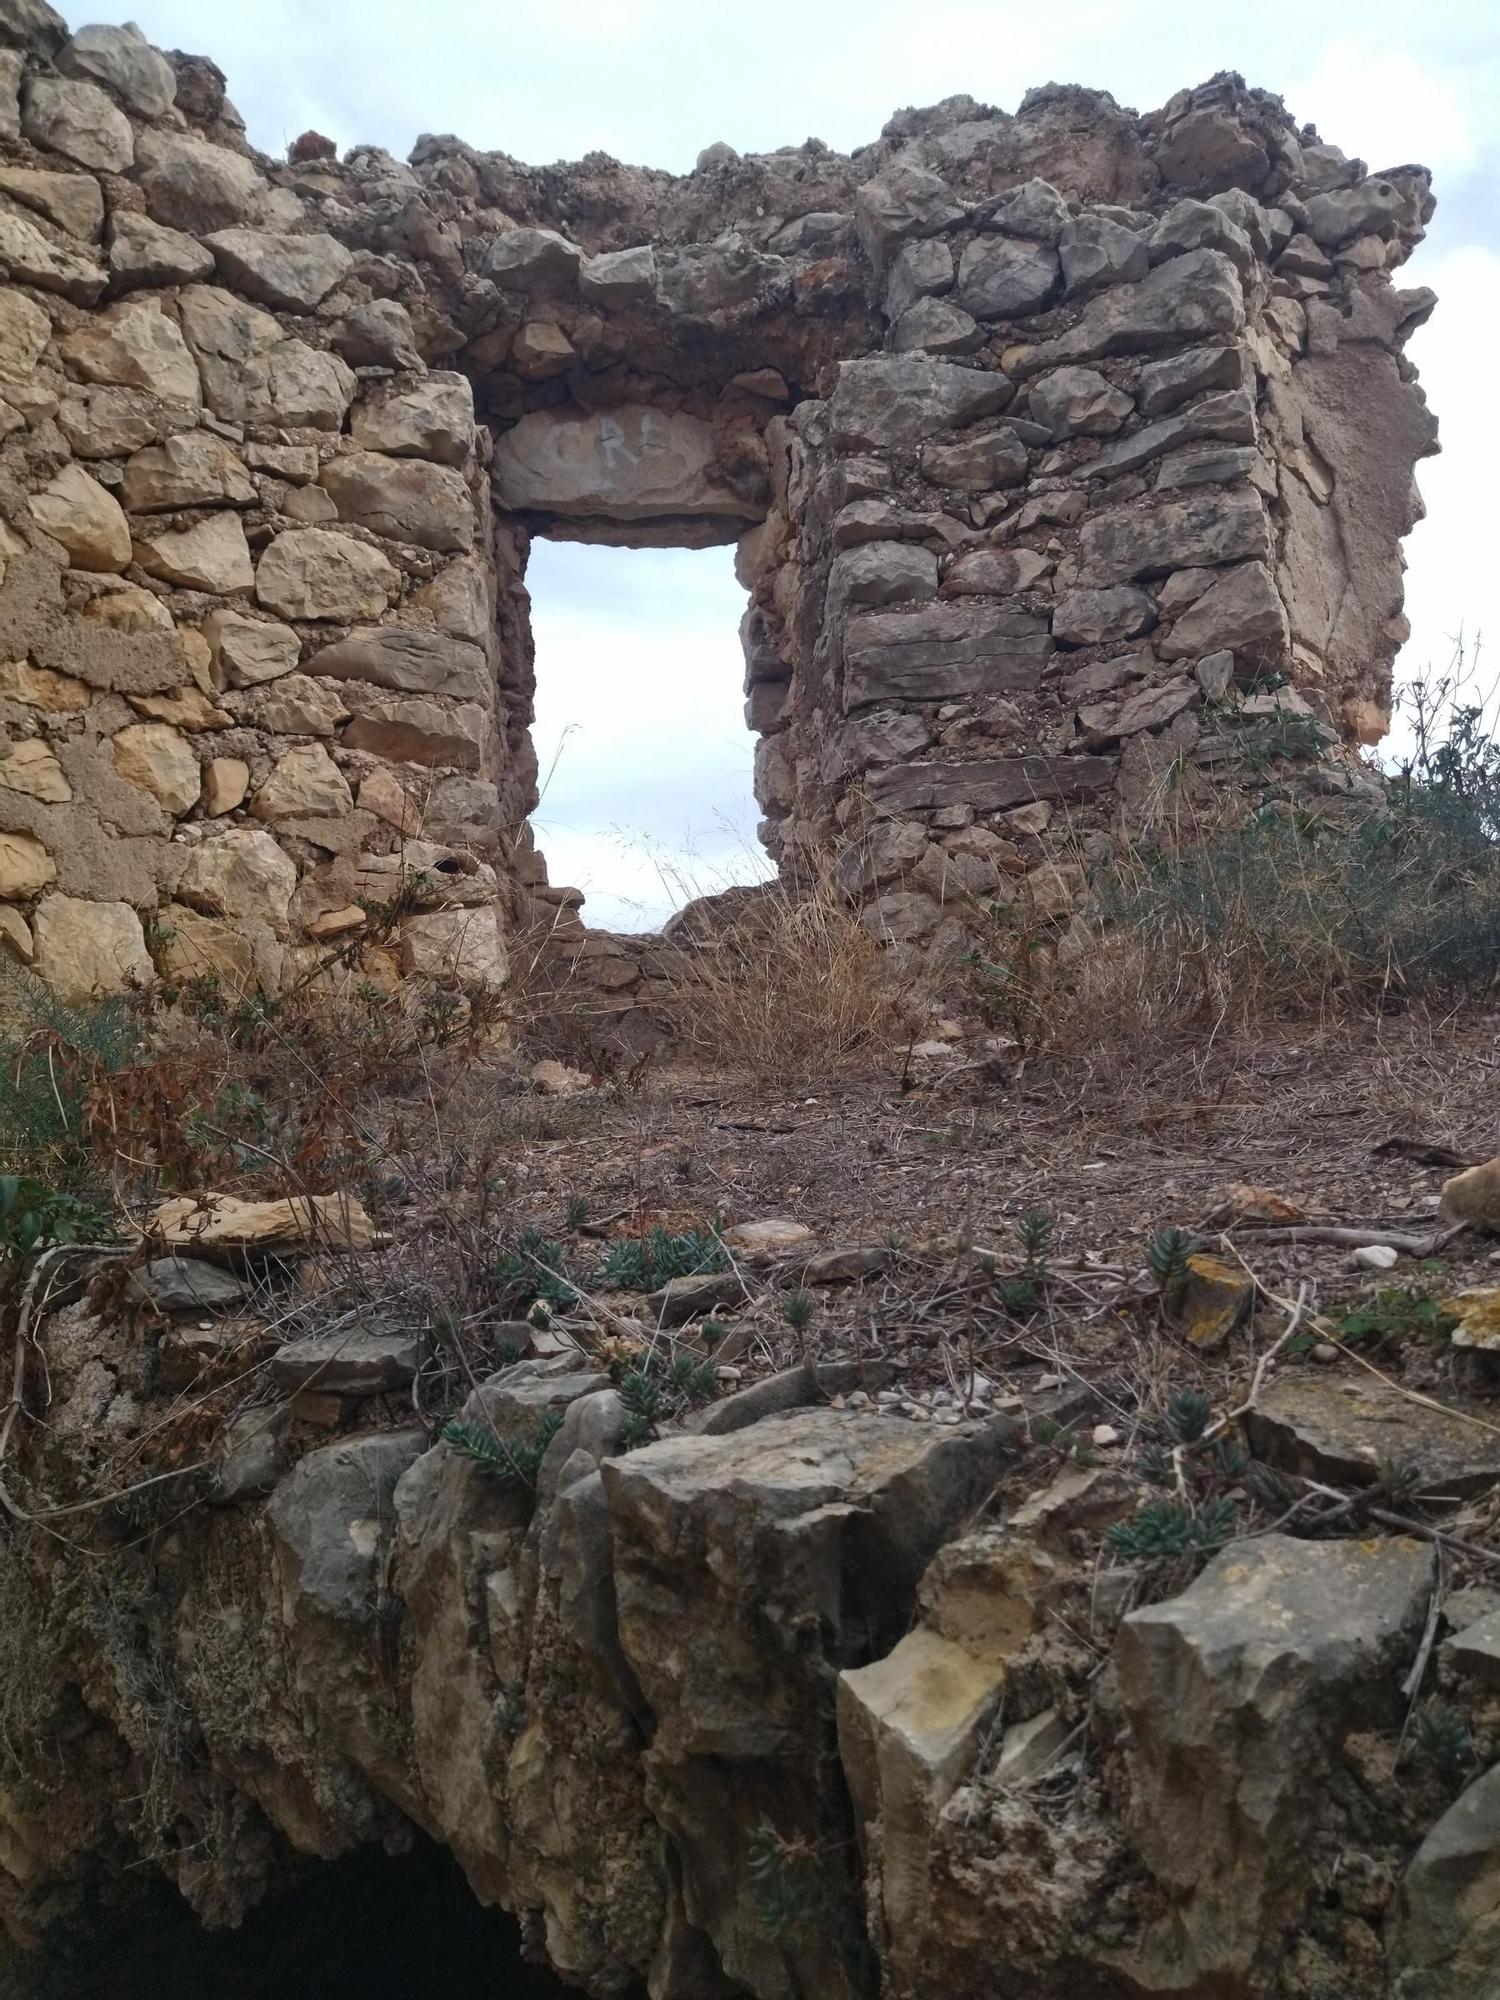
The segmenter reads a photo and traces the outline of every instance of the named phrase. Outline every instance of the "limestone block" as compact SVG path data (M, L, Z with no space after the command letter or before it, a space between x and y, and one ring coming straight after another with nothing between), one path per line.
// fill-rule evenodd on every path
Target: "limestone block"
M887 317L895 320L922 297L940 295L951 291L955 282L956 266L952 247L943 238L925 238L907 243L894 258L887 281L885 299Z
M401 963L404 974L436 978L449 978L498 988L504 985L508 974L508 960L500 934L498 915L492 907L433 912L406 918L401 927Z
M1393 2000L1468 2000L1482 1993L1500 1959L1500 1769L1497 1765L1469 1785L1427 1835L1403 1877L1389 1935L1390 1994Z
M191 426L197 417L197 405L164 402L146 390L107 385L69 386L61 401L56 421L76 456L85 459L120 459Z
M121 571L131 560L130 527L114 496L76 464L69 464L30 499L31 515L39 528L62 545L72 566L91 572Z
M0 948L23 966L32 965L35 953L34 942L30 926L22 916L8 904L0 903Z
M648 244L584 258L579 271L580 292L583 300L607 307L632 303L653 298L657 283L657 263L654 249Z
M289 903L297 883L296 866L268 832L232 827L193 847L178 886L179 899L207 915L263 922L278 936L287 935Z
M282 735L332 736L339 724L347 720L351 711L335 688L304 673L290 673L231 698L237 715L255 726Z
M345 749L363 750L393 762L453 767L474 772L481 768L491 726L490 710L477 704L446 701L441 698L398 694L352 681L345 686L345 698L354 718L341 733Z
M209 645L217 684L235 689L259 685L291 672L298 664L302 640L290 626L276 622L253 619L232 610L214 610L204 622L203 633Z
M1106 285L1137 282L1148 274L1151 259L1145 239L1135 231L1096 213L1087 212L1066 224L1058 243L1065 296L1072 298L1082 297Z
M1166 452L1193 441L1217 441L1249 445L1258 436L1254 401L1249 391L1237 389L1201 398L1190 405L1131 432L1105 447L1085 469L1087 477L1109 476L1140 467Z
M417 348L411 317L396 300L375 299L359 307L340 323L334 334L334 345L345 359L353 365L384 366L406 371L420 372L425 365Z
M1211 391L1246 387L1247 359L1237 346L1214 347L1193 347L1141 367L1136 395L1137 405L1143 417L1157 417L1195 396Z
M193 237L156 222L144 214L124 212L111 217L108 239L108 267L117 290L131 290L139 287L187 284L210 277L214 270L214 256Z
M27 834L0 831L0 897L22 901L39 893L57 877L56 863L42 842Z
M1044 377L1029 389L1026 409L1034 422L1044 425L1055 441L1074 436L1100 436L1116 432L1133 411L1132 399L1095 370L1082 367L1062 367Z
M121 489L123 504L132 513L211 506L253 506L258 495L242 460L227 443L206 431L187 431L136 452L125 465Z
M838 617L847 605L884 605L933 598L938 588L938 558L929 550L909 544L872 542L841 552L830 567L827 602L830 619Z
M292 748L279 761L255 795L251 809L253 817L272 824L311 815L336 816L351 810L354 802L346 780L321 743Z
M320 481L337 506L340 518L392 539L440 551L463 551L472 547L475 533L474 508L466 483L459 472L422 461L398 458L361 450L332 460L323 469Z
M0 169L0 192L43 214L58 227L90 244L97 241L103 226L104 212L103 197L96 179L87 173L58 173L15 167L4 167Z
M1109 640L1134 638L1150 630L1156 622L1156 607L1147 592L1131 586L1116 586L1111 588L1074 590L1059 598L1052 619L1053 636L1060 644L1077 646L1096 645Z
M1283 665L1289 653L1290 635L1286 609L1267 566L1253 561L1226 571L1177 619L1158 648L1163 658L1201 658L1221 650L1231 651L1239 663L1252 669Z
M113 766L122 778L153 796L166 811L179 816L197 803L201 789L201 771L198 758L186 736L164 723L142 723L127 726L115 735L112 745Z
M188 134L156 129L141 132L136 150L136 161L150 216L162 224L201 238L209 232L232 226L246 217L264 191L266 183L248 158Z
M1044 584L1055 568L1055 560L1032 549L1018 548L1005 550L975 550L955 558L943 574L942 595L985 594L999 596L1012 596L1035 589Z
M304 314L312 313L349 272L353 261L348 249L324 232L292 233L230 226L204 238L225 281L238 292L275 309Z
M168 723L175 727L192 732L229 726L233 719L226 711L218 707L195 685L185 684L165 694L129 695L127 699L136 711L151 720ZM179 636L185 641L193 635L184 629Z
M629 521L703 513L756 518L762 509L743 502L715 479L715 441L711 425L687 414L627 405L586 413L539 411L529 414L496 441L493 477L500 504L513 510Z
M1012 319L1042 310L1062 286L1059 253L1048 245L998 236L978 236L967 246L959 261L956 295L965 309L980 320Z
M257 600L268 609L288 618L346 621L379 617L399 589L399 573L381 552L347 535L319 529L303 529L279 534L260 558L255 576Z
M848 619L844 630L845 711L883 700L933 701L977 693L1032 688L1039 684L1043 667L1054 649L1046 618L1023 612L998 611L982 604L936 603L914 611L863 612Z
M969 313L938 299L922 299L907 308L896 321L892 329L892 346L896 352L920 351L939 355L970 353L982 345L985 336L977 321Z
M214 1192L173 1197L157 1206L145 1224L150 1235L169 1248L227 1249L305 1249L314 1245L329 1249L369 1249L380 1239L359 1197L346 1190L333 1193L256 1201ZM383 1445L396 1443L389 1435L377 1441Z
M905 162L897 162L856 190L854 198L855 223L861 243L877 272L883 272L895 249L913 237L938 235L961 218L963 210L947 183L937 174Z
M576 357L574 347L561 327L549 321L529 321L519 329L512 343L509 360L513 371L527 381L543 381L565 373Z
M80 28L57 55L57 68L66 75L87 78L106 85L136 114L149 121L160 117L170 109L176 98L176 75L167 59L151 46L133 24L93 25Z
M15 281L64 296L79 305L95 304L107 282L102 268L91 255L49 240L39 229L18 215L0 211L0 271Z
M0 786L51 803L68 803L73 797L73 793L54 751L41 739L25 739L0 758Z
M385 766L378 766L365 776L360 785L357 802L360 809L393 826L406 837L414 837L422 831L423 816L420 805L406 790L396 773Z
M981 492L1013 486L1024 479L1028 464L1028 451L1013 428L1005 427L950 445L929 445L922 448L918 459L924 476L940 487L967 492Z
M1266 561L1271 553L1270 531L1264 506L1255 491L1230 489L1195 492L1183 497L1149 498L1090 517L1083 525L1079 543L1079 583L1092 586L1120 583L1196 565L1216 565L1239 560Z
M140 918L131 906L122 902L93 902L53 893L44 896L34 913L35 971L59 998L72 1005L148 987L154 983L155 971L146 947Z
M196 413L201 403L199 370L178 326L154 300L132 300L109 309L59 342L64 360L87 382L112 384L145 390L166 402Z
M440 694L471 702L493 701L494 674L481 647L440 633L392 626L377 626L353 630L346 638L312 654L307 663L307 673L343 680L360 680L393 690Z
M1410 1661L1432 1589L1433 1550L1413 1540L1310 1542L1269 1535L1229 1547L1177 1598L1127 1615L1114 1648L1120 1701L1129 1726L1130 1830L1136 1851L1173 1901L1173 1913L1137 1948L1146 1967L1170 1959L1176 1983L1233 1988L1276 1935L1296 1928L1313 1887L1303 1846L1346 1731L1399 1721L1398 1679Z
M93 171L108 173L122 173L135 159L135 137L129 121L101 90L89 82L38 74L29 79L25 92L22 124L26 137L39 147L60 154Z
M837 387L828 407L830 439L838 450L887 449L920 445L944 430L967 425L1004 408L1013 391L1005 375L963 368L951 363L913 355L846 361L840 366Z
M472 386L463 374L434 370L413 388L356 403L351 418L351 433L356 443L368 450L392 455L422 457L454 468L463 466L474 446L475 430Z
M1156 164L1166 182L1199 187L1211 191L1238 185L1256 190L1263 186L1269 163L1261 137L1224 109L1210 107L1190 110L1170 126L1157 149Z
M491 243L484 259L484 274L503 288L531 296L565 293L577 286L583 254L577 246L555 231L533 228L520 228L502 231Z
M234 810L243 802L249 788L250 772L248 764L238 758L219 757L211 760L205 768L203 779L203 795L205 811L209 816L218 816Z
M1029 373L1046 366L1110 355L1160 350L1181 341L1195 341L1239 331L1245 320L1245 299L1239 275L1231 261L1214 250L1198 250L1160 264L1139 284L1110 288L1089 301L1074 328L1006 362Z
M255 576L243 527L237 515L222 515L181 530L161 530L143 535L135 542L134 559L149 573L177 587L225 595L253 587Z
M45 712L58 715L83 712L90 704L91 692L85 683L47 668L35 668L27 661L0 662L0 695Z
M46 312L22 292L0 288L0 382L19 384L27 381L34 372L37 361L51 336L51 322Z
M1085 799L1108 789L1114 782L1119 763L1110 756L1028 756L978 760L969 763L909 762L872 773L868 791L880 811L902 813L965 805L979 812L1006 810L1040 801Z
M1004 234L1046 244L1058 245L1071 219L1067 202L1057 188L1043 178L1035 177L1002 194L992 205L986 204L987 226Z

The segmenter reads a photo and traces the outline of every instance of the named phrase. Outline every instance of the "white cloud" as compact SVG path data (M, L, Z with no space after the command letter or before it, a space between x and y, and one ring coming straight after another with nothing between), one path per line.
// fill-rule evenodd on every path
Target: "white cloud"
M1320 133L1350 154L1363 157L1374 170L1416 161L1432 168L1436 177L1469 169L1478 157L1478 143L1469 92L1462 74L1430 67L1405 50L1372 48L1347 39L1325 46L1313 70L1300 76L1286 91L1288 106L1297 119L1314 121Z

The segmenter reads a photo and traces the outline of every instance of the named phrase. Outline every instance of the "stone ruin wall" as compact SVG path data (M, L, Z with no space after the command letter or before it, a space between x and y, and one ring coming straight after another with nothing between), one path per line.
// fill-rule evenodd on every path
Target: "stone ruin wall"
M1300 716L1305 787L1332 799L1369 789L1350 750L1383 734L1402 621L1400 539L1420 513L1411 474L1436 432L1401 346L1434 299L1391 283L1432 210L1424 169L1374 174L1290 121L1278 99L1224 75L1139 118L1100 93L1047 85L1009 116L964 97L892 119L877 142L846 158L815 140L748 159L714 145L686 177L624 167L603 155L545 170L428 135L405 165L370 147L337 161L311 134L282 165L255 154L211 62L153 50L129 27L68 31L43 0L0 0L0 942L66 999L213 972L234 986L307 977L418 869L423 903L363 952L362 976L504 979L508 936L539 917L618 1005L649 997L670 945L586 932L576 892L550 886L526 822L537 796L525 566L534 533L641 546L735 542L763 838L787 871L828 852L880 935L932 948L972 893L1065 910L1087 856L1171 792L1208 812L1246 773L1246 726L1275 708Z

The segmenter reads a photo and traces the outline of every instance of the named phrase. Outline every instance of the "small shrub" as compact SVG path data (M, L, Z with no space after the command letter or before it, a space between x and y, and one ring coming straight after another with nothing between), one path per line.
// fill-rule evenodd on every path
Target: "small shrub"
M712 1233L695 1229L672 1235L658 1225L643 1237L617 1239L609 1244L594 1273L593 1284L597 1290L653 1292L674 1278L717 1272L726 1268L727 1259L721 1244Z
M1434 1342L1444 1340L1458 1324L1457 1317L1431 1295L1412 1288L1390 1287L1379 1290L1372 1298L1342 1313L1334 1323L1339 1338L1351 1344L1375 1348L1412 1339L1422 1339Z
M562 1424L562 1413L549 1411L541 1417L531 1439L501 1439L486 1425L462 1419L451 1420L440 1428L438 1438L459 1454L471 1460L503 1484L534 1491L541 1462Z
M1413 1759L1429 1765L1443 1778L1451 1782L1467 1774L1475 1763L1475 1746L1467 1723L1457 1711L1434 1700L1417 1713L1411 1733L1409 1754Z
M1145 1247L1146 1263L1159 1288L1163 1302L1169 1310L1174 1309L1183 1292L1189 1273L1188 1260L1199 1248L1197 1239L1188 1232L1176 1227L1167 1227L1156 1231L1147 1240Z
M1113 1552L1128 1561L1152 1562L1213 1554L1234 1536L1235 1522L1233 1502L1222 1496L1195 1507L1176 1500L1156 1500L1145 1503L1131 1521L1116 1523L1107 1530L1106 1539Z

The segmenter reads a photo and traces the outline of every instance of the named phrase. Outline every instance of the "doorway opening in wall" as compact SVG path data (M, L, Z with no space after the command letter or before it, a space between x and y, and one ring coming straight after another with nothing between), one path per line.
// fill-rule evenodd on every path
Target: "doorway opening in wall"
M675 910L694 897L768 879L777 871L759 841L752 778L755 737L744 722L739 622L747 600L734 575L732 545L700 549L625 549L537 538L526 567L536 656L535 742L543 797L531 821L553 885L577 887L586 897L582 918L591 928L630 933L656 931Z

